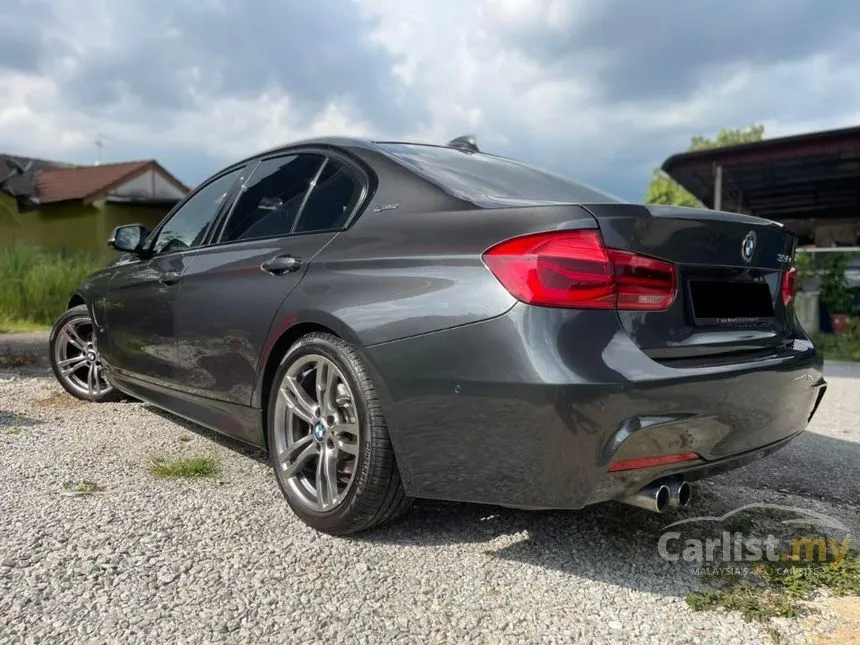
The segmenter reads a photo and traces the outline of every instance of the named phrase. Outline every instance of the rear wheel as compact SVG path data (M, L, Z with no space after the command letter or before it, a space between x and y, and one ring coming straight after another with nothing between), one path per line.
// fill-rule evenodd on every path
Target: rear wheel
M373 386L359 357L348 343L330 334L312 333L303 337L290 348L277 370L270 393L267 430L270 458L279 485L293 511L307 524L320 531L333 534L354 533L393 520L407 510L412 501L404 493L385 421Z
M51 365L56 377L64 389L76 398L94 402L115 401L122 396L107 379L102 366L96 341L94 325L86 305L79 305L68 310L58 319L51 332L49 342Z

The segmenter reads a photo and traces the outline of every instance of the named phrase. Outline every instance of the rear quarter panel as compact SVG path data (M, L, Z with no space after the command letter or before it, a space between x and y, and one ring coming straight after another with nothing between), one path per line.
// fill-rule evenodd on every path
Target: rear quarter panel
M577 207L565 206L536 209L469 210L428 213L386 212L369 214L353 228L341 234L314 260L299 287L287 300L278 318L313 319L312 312L317 311L333 316L349 329L354 342L360 346L372 345L488 319L503 314L517 302L483 264L482 253L497 242L517 235L559 228L594 228L594 219Z
M591 215L576 205L488 210L470 207L440 211L412 211L405 207L374 213L372 204L365 215L349 229L339 234L311 264L303 280L284 302L273 321L268 348L293 325L310 322L325 326L360 348L474 323L504 314L517 302L484 265L481 254L489 247L512 236L563 228L593 228L597 225ZM260 374L254 404L259 405L262 378Z

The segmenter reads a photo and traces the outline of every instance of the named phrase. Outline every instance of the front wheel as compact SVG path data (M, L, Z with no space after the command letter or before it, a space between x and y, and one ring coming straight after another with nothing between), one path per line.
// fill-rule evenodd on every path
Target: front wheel
M57 379L65 390L78 399L94 402L114 401L120 398L120 393L110 384L104 373L97 347L94 324L85 305L79 305L68 310L57 320L51 332L49 342L51 366Z
M404 492L385 420L374 389L360 358L348 343L328 333L312 333L303 337L292 346L283 359L274 378L269 400L267 435L271 463L279 485L291 508L306 524L320 531L332 534L355 533L395 519L408 509L411 501Z

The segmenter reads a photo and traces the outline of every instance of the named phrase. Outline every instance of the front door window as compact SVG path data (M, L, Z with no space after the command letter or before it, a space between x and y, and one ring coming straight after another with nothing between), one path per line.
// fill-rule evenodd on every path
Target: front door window
M157 233L151 248L156 255L189 249L199 246L203 241L223 202L227 196L243 169L238 169L219 177L202 188L188 199L169 219Z

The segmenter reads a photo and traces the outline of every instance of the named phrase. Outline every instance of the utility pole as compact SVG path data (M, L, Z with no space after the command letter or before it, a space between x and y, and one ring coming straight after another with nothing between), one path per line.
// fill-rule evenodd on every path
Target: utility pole
M107 140L106 135L97 132L94 143L97 149L97 159L95 165L101 165L102 161L102 150Z

